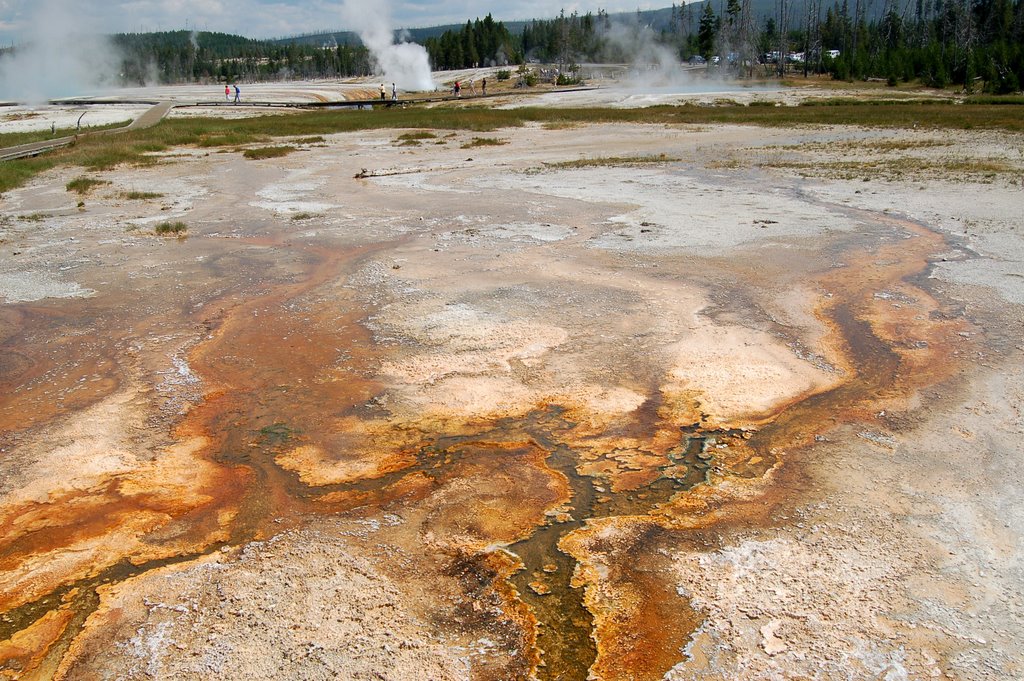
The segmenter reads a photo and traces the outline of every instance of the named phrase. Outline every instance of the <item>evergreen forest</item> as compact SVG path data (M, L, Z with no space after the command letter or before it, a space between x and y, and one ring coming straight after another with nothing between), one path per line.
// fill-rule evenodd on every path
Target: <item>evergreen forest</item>
M828 74L839 80L883 80L891 85L917 81L932 87L956 86L968 92L1019 93L1024 82L1024 0L705 0L658 10L611 15L606 12L561 14L554 18L506 25L489 15L459 26L418 29L410 34L426 48L434 69L445 70L478 66L553 63L570 72L582 63L639 63L670 59L727 71L736 77L759 78L774 76ZM222 33L173 31L112 36L122 58L120 77L123 84L256 81L342 77L373 74L374 64L368 51L352 33L328 33L277 40L256 40Z

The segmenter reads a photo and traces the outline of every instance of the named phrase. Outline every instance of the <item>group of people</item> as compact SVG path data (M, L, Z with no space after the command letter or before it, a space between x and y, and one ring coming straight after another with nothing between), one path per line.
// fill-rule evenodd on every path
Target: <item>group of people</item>
M461 97L462 84L458 81L455 81L453 85L453 95L458 98ZM475 86L475 82L471 79L469 81L470 94L474 96L478 94ZM487 79L483 77L482 82L482 94L486 97Z
M379 88L380 98L382 102L387 102L387 90L385 84L381 83ZM453 87L453 93L455 97L461 97L461 91L462 87L460 81L455 81ZM234 93L234 104L240 103L240 89L237 83L233 85ZM225 101L231 101L232 85L225 84L224 91ZM398 100L396 83L391 83L391 101L395 102ZM477 92L474 81L470 79L469 84L471 94L476 96ZM485 97L487 93L487 78L482 78L482 93Z

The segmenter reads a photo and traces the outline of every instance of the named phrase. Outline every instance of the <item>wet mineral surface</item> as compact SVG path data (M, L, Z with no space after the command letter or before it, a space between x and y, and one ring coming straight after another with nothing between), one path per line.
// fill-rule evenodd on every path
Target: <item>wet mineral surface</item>
M0 673L6 678L207 678L211 677L567 679L742 678L755 668L721 657L738 622L724 624L688 575L735 547L735 532L787 532L797 511L822 498L813 453L848 440L896 453L927 405L952 404L972 373L975 353L1012 357L1001 323L985 321L932 277L935 262L975 257L934 224L805 190L803 181L745 169L724 174L705 168L707 145L758 145L770 133L742 128L719 133L636 125L505 131L509 145L467 155L458 132L427 149L399 147L392 131L337 135L278 161L249 161L240 154L169 154L153 167L97 173L109 182L78 207L63 187L78 170L56 170L3 198L4 275L37 285L6 286L0 312L0 613ZM800 646L782 622L747 608L756 654L768 661ZM953 669L956 651L941 637L900 657L903 670ZM611 157L669 151L663 164L551 167L593 152L595 138ZM168 216L188 222L187 237L160 238L151 227ZM850 663L857 679L877 672L867 653ZM848 656L849 636L818 655ZM127 201L127 189L158 192L158 199ZM894 634L877 658L908 645ZM930 599L928 577L916 589Z

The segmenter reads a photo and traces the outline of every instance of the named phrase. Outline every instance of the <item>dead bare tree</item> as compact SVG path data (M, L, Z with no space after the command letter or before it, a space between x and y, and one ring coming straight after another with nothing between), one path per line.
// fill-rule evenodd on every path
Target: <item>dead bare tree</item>
M821 38L820 31L821 19L820 15L821 9L821 0L807 0L806 7L806 16L804 36L804 55L803 66L804 78L808 77L812 56L816 57L815 66L819 71L821 56Z
M738 38L739 46L737 50L740 61L740 72L742 73L744 68L748 68L747 77L754 78L754 66L757 60L756 50L754 18L752 8L752 0L743 0L739 17Z
M788 0L778 0L778 14L779 18L778 29L778 50L779 54L778 58L777 71L780 78L784 77L785 73L788 42L788 31L790 6Z

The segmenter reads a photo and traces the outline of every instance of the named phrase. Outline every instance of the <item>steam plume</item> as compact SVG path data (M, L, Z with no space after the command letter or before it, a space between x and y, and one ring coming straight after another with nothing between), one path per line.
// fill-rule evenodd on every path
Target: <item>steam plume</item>
M395 43L389 4L386 0L369 3L345 0L342 9L344 21L355 30L371 53L377 66L383 73L385 80L396 83L398 87L408 90L432 90L436 87L432 80L428 54L422 46L407 42Z
M678 56L674 51L659 42L655 33L650 27L633 23L612 23L604 35L607 47L633 66L636 70L632 77L633 84L640 88L690 86L693 81L692 76L682 69Z
M0 99L36 104L41 104L52 98L82 94L86 91L113 84L120 67L120 59L116 49L109 39L91 31L88 17L82 10L82 3L69 0L42 0L35 7L22 41L13 54L0 58Z

